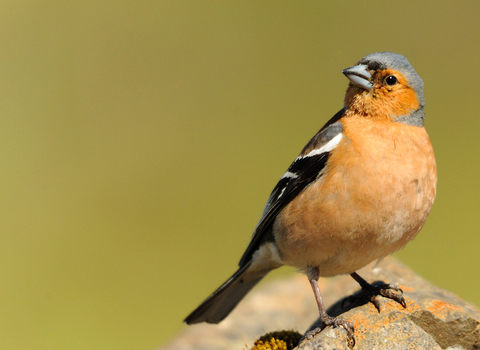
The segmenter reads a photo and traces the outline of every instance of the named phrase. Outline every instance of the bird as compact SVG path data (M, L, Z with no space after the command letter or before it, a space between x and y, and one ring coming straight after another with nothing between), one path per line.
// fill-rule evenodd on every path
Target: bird
M437 169L433 148L424 125L425 113L424 83L408 60L400 54L389 52L376 52L363 57L353 66L342 71L349 81L344 100L344 106L310 140L280 179L269 197L249 244L240 260L238 270L184 320L188 325L203 322L216 324L223 320L252 288L270 271L284 265L293 266L308 277L317 304L322 326L307 333L306 337L311 338L327 326L341 326L347 331L348 339L354 342L353 323L327 315L318 284L318 278L349 274L360 284L362 290L379 311L378 295L395 300L406 308L403 291L394 285L385 283L371 284L357 274L357 270L376 260L380 260L402 248L418 234L425 222L436 197Z

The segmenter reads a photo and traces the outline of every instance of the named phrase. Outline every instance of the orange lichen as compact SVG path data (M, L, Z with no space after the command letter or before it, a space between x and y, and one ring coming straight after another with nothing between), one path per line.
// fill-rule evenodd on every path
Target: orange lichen
M416 290L413 288L408 286L400 285L398 286L405 292L413 292Z
M408 312L411 313L420 309L420 307L417 303L412 300L408 299L406 299L406 303Z
M435 300L430 303L431 304L424 307L437 317L441 319L445 319L451 311L463 312L463 308L455 306L449 303L439 300Z

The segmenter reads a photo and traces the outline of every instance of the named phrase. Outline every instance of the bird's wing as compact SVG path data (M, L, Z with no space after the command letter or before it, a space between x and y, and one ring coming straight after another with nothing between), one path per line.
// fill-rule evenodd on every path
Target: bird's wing
M273 240L273 237L267 237L269 231L277 216L285 206L293 200L298 195L310 184L321 176L329 156L330 151L336 146L342 137L342 125L338 120L344 116L344 109L342 109L324 125L316 135L312 138L279 181L269 197L261 218L254 232L250 243L240 261L239 266L242 267L250 261L254 253L263 241Z

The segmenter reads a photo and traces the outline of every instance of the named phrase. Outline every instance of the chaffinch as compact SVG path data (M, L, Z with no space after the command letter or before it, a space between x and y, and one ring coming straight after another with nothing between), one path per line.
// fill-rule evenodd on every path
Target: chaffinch
M318 285L318 278L350 273L380 312L376 294L396 300L405 307L405 301L399 288L388 284L371 285L358 275L355 271L404 247L421 229L433 204L436 193L437 173L433 149L424 126L425 104L422 80L405 57L391 52L381 52L365 56L354 66L341 71L350 81L344 101L344 107L328 121L308 143L281 178L271 194L249 244L240 261L238 271L210 296L184 320L188 325L202 322L217 323L223 320L249 291L270 271L283 265L293 266L306 274L313 289L323 326L333 325L344 327L353 342L353 323L329 316L326 312ZM322 329L317 329L306 334L309 339Z

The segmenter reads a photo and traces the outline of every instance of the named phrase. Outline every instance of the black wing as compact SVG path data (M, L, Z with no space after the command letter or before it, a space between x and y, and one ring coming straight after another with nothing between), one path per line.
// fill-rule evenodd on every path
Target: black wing
M276 218L283 208L288 204L310 184L320 176L325 166L329 156L329 152L325 152L313 155L305 156L303 153L308 149L316 148L319 149L329 141L342 132L342 125L338 121L344 114L344 108L332 118L322 128L309 142L302 151L300 156L291 164L287 171L274 188L265 207L264 211L251 239L250 243L240 261L239 266L242 266L249 262L252 256L266 237L268 232Z

